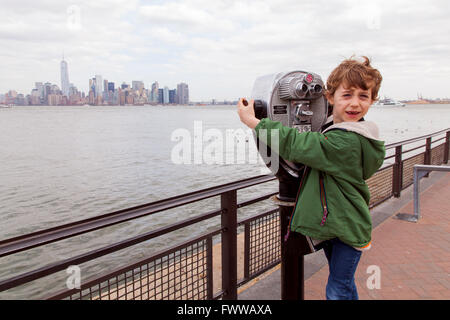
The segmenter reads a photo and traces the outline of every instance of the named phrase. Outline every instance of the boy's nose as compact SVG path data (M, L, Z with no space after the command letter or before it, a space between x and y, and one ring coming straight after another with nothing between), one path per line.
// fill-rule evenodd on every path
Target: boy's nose
M359 99L357 98L359 97L353 97L350 102L350 106L354 107L358 107L360 103Z

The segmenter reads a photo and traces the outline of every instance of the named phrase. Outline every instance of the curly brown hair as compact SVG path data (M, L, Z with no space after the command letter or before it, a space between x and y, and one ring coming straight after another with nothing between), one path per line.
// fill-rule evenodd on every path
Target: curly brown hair
M354 87L358 87L364 90L371 89L372 100L378 100L378 92L382 81L382 77L379 71L370 65L370 59L365 56L362 57L365 61L359 61L352 57L341 62L342 63L333 70L327 80L326 89L326 96L329 97L333 96L336 90L342 82L344 87L349 88Z

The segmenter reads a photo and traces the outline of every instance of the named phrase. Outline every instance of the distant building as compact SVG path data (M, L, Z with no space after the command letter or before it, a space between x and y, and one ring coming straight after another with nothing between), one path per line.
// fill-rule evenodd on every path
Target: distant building
M94 83L95 90L94 91L96 99L98 96L102 96L103 92L103 83L102 76L100 75L95 75L93 83Z
M131 105L135 104L134 103L134 98L132 94L128 94L127 96L126 94L126 104Z
M169 90L169 103L174 104L176 103L176 89L172 89L174 90Z
M118 90L118 97L119 105L125 105L125 91L120 88Z
M103 81L103 95L107 97L108 95L108 80L106 79L104 80Z
M155 81L152 85L151 87L150 102L157 103L159 102L159 96L158 98L159 92L159 85L157 81Z
M61 74L61 88L62 94L66 96L67 97L69 97L69 91L70 85L69 80L68 69L68 65L66 61L64 60L64 56L63 59L60 64Z
M158 89L158 102L159 104L163 104L164 102L164 90L162 89Z
M166 85L163 90L163 104L168 104L169 102L169 89Z
M45 100L45 93L44 84L41 82L35 82L35 87L39 95L39 100L40 100L39 104L43 104Z
M177 103L182 105L189 104L189 89L187 84L185 83L181 83L177 85Z
M48 105L50 106L54 106L61 105L62 99L62 95L52 93L48 95Z
M132 81L132 90L137 91L139 91L139 94L143 94L142 93L144 89L144 85L143 81Z

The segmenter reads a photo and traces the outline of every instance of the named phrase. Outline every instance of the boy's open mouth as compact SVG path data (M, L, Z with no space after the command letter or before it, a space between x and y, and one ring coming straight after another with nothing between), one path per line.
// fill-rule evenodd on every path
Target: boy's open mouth
M346 111L347 114L352 115L357 115L360 113L357 111Z

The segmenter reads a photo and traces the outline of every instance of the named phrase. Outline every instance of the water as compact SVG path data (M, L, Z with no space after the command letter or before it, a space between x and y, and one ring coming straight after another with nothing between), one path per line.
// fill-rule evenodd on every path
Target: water
M226 130L246 129L239 121L234 106L171 107L139 106L128 107L109 106L105 107L17 107L0 110L0 220L0 240L30 232L103 214L173 196L237 180L255 176L267 171L263 165L245 163L176 165L172 160L171 153L177 143L170 138L176 129L187 129L191 134L192 141L197 138L194 133L194 124L201 124L204 133L213 127L225 135ZM0 279L4 279L92 249L98 248L218 207L218 198L192 205L105 229L11 256L0 260ZM375 107L370 110L365 119L375 121L379 126L382 139L390 143L434 132L449 127L450 119L450 105L410 105L406 107ZM197 234L212 229L218 220L214 219L206 224L137 246L83 266L84 274L94 274L100 270L117 268L121 263L134 261L145 256L163 246L176 241L187 235ZM0 293L0 298L21 298L33 296L39 297L55 285L49 278L38 284ZM276 190L277 183L270 183L262 187L266 190ZM251 192L239 192L239 200L251 197ZM254 213L256 209L240 211L240 217ZM64 280L64 273L59 277Z

